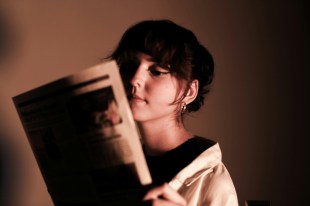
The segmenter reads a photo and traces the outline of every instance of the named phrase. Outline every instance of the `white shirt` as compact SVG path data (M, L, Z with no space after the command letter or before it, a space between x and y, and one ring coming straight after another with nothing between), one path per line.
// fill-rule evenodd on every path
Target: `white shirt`
M222 161L222 156L220 148L218 143L217 143L206 150L195 159L187 166L183 169L169 182L170 186L176 190L187 200L188 206L238 206L238 201L236 191L231 178L227 170Z

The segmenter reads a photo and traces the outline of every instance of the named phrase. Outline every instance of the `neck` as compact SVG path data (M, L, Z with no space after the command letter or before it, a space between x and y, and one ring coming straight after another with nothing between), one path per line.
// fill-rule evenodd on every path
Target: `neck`
M173 149L177 147L193 136L184 128L183 123L174 121L166 121L164 125L162 121L153 121L151 122L139 122L138 124L142 137L143 143L145 147L147 154L154 156L162 154Z

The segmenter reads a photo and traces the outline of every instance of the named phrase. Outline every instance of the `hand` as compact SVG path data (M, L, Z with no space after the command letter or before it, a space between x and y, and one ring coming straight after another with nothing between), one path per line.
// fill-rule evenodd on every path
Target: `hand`
M186 200L176 191L172 188L166 183L163 184L163 185L156 187L147 192L143 199L143 200L148 202L149 203L154 206L186 206L187 204Z

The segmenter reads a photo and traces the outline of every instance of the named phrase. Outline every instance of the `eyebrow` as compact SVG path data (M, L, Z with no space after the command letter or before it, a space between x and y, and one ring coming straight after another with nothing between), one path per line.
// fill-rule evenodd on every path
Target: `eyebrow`
M165 65L160 64L160 62L156 61L156 59L150 55L146 54L141 52L142 53L137 53L139 54L135 57L139 58L140 55L140 57L142 56L148 61L155 63L153 64L160 67L161 67L161 68L166 70L168 71L172 70L171 69L170 65L165 66Z
M138 59L142 57L146 59L148 61L156 62L157 61L153 58L155 57L152 57L152 56L142 52L138 52L136 55L137 60Z

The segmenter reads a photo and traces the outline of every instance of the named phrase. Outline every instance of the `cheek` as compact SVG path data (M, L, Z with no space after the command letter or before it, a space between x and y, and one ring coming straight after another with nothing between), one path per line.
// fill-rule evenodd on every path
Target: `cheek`
M172 85L160 85L156 86L150 87L149 92L149 94L153 101L154 102L161 105L168 105L174 102L176 98L176 88Z

